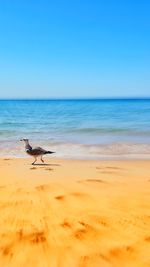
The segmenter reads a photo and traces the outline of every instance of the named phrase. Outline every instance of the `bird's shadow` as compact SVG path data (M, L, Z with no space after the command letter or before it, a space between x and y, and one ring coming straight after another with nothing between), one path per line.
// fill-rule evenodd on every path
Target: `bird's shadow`
M39 163L35 164L37 163L33 164L30 165L34 166L60 166L60 164L53 164Z

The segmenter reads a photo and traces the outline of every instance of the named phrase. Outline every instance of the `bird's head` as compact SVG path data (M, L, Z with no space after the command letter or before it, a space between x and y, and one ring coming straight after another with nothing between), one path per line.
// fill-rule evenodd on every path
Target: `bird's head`
M29 139L20 139L20 141L24 141L26 143L30 142L29 141Z

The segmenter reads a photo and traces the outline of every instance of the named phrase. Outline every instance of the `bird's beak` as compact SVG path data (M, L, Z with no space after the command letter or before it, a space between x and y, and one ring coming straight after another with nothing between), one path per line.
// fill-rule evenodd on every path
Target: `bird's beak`
M23 139L20 139L20 141L23 141Z

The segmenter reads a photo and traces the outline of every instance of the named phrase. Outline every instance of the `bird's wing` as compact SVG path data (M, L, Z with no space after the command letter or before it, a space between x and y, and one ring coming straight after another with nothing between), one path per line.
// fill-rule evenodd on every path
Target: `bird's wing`
M46 150L40 147L35 147L34 149L45 152Z
M41 155L45 153L47 151L40 147L36 147L32 149L31 154L34 155Z

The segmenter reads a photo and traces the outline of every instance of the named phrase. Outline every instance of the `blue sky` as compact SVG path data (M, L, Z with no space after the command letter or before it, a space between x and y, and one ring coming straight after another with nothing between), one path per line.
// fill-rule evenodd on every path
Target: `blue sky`
M0 2L0 98L27 98L98 97L105 97L150 96L150 5L149 1L129 0L118 1L112 0L74 0L76 1L58 0L53 1L47 0L6 0Z

